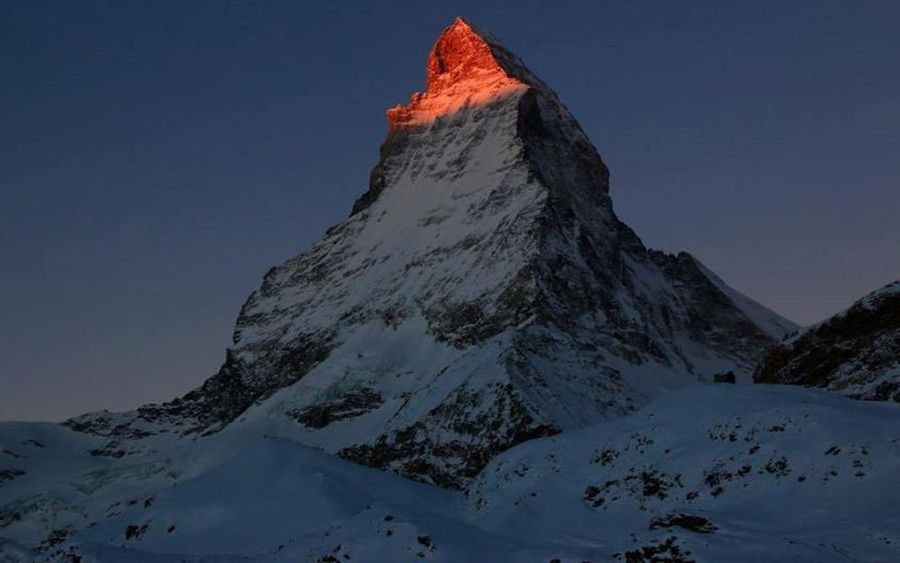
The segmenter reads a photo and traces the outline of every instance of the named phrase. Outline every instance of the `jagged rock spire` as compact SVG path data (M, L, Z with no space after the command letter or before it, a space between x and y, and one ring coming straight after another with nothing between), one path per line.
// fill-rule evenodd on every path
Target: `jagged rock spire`
M427 75L426 85L429 93L438 94L455 83L480 78L485 75L497 75L508 79L509 75L496 58L487 39L461 18L457 18L439 37L428 56Z
M388 110L387 114L390 131L405 127L426 125L443 115L453 113L467 106L481 105L529 87L531 74L517 58L504 48L491 35L477 29L462 18L457 19L444 30L434 45L428 57L426 83L427 91L414 93L409 104L397 106Z

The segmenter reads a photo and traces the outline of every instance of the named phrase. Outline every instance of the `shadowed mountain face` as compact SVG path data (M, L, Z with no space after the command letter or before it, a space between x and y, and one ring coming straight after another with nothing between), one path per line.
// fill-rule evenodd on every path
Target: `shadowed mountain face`
M215 433L227 425L277 424L284 435L359 462L447 487L463 487L498 453L522 441L630 412L662 390L731 370L747 376L766 351L795 326L731 289L688 254L670 255L646 249L634 232L616 218L609 196L609 172L589 140L554 92L489 35L458 19L439 38L428 59L427 91L388 111L389 131L366 193L354 204L352 214L307 251L270 270L242 308L224 365L216 375L180 399L122 414L94 413L67 422L74 429L110 437L110 454L127 455L158 433Z
M826 388L857 399L876 400L900 402L900 281L896 281L855 302L849 309L813 327L775 349L754 374L754 380L763 383L781 383Z

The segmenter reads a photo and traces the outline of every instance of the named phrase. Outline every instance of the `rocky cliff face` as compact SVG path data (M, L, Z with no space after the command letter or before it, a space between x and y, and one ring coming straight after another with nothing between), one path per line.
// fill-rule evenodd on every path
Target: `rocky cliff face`
M270 270L242 308L224 366L201 387L170 403L146 406L132 413L87 415L67 423L75 429L135 442L163 431L190 434L216 432L228 424L276 426L279 433L363 463L448 487L463 487L496 454L519 442L629 412L661 390L730 370L749 375L756 363L794 325L730 289L689 254L670 255L646 249L634 232L616 218L609 195L609 171L588 139L554 92L489 35L458 19L440 36L428 59L427 91L388 111L389 131L366 193L354 204L350 218L329 230L311 249Z
M826 388L857 399L876 400L900 402L900 281L896 281L855 302L849 309L805 331L776 348L754 374L754 380L763 383L781 383Z

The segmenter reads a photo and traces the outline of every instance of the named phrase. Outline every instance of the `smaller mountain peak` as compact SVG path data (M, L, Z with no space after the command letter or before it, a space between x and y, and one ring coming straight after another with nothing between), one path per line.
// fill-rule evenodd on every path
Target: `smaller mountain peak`
M530 75L517 58L504 48L489 34L480 30L461 17L457 17L441 34L435 43L428 57L426 81L427 91L414 93L407 106L399 105L388 110L389 129L430 124L440 116L456 112L467 106L484 104L527 87L526 83L518 77Z

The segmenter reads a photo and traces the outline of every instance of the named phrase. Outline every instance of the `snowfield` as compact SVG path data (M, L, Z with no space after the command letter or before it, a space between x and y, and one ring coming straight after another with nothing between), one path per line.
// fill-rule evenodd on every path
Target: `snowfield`
M0 561L66 561L74 553L84 562L255 561L499 561L520 562L641 561L633 554L657 551L676 561L896 561L900 555L900 405L854 401L822 391L788 387L698 384L669 392L632 415L551 437L529 441L495 457L466 492L448 491L348 462L288 440L238 427L185 445L178 440L146 457L111 459L90 455L94 440L53 424L0 423L1 474L23 471L0 486ZM35 521L57 530L58 543L33 552L23 547L46 533L34 531Z

